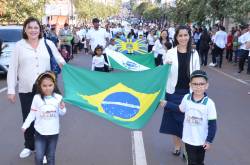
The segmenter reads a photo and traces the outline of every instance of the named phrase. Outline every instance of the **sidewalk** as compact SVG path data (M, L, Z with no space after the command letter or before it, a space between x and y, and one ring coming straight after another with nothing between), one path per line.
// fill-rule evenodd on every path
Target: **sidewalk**
M214 67L208 66L211 61L211 57L212 58L210 54L209 53L208 60L208 65L204 67L203 65L202 68L210 69L214 69L218 71L218 72L222 72L235 78L235 79L239 79L237 80L242 81L248 84L249 86L250 84L250 75L248 74L247 73L247 67L248 63L246 62L244 66L244 70L240 73L238 73L238 65L240 64L236 63L229 63L225 57L225 54L223 57L223 61L222 68L216 67Z

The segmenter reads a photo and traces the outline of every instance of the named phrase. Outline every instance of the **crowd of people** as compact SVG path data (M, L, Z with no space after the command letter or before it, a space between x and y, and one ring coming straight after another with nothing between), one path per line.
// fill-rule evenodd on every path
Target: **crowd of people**
M74 57L73 55L81 52L91 54L93 57L91 70L104 72L110 70L109 64L105 52L106 47L116 51L115 39L121 39L128 38L145 40L148 47L148 51L154 54L156 66L167 64L171 64L171 67L168 79L166 83L166 91L165 100L161 100L161 105L164 109L160 130L161 133L169 134L173 136L173 142L174 148L173 155L180 156L183 147L187 154L183 156L187 160L189 165L194 164L204 164L205 151L209 148L215 136L216 128L216 111L214 103L205 93L208 87L208 78L206 73L200 69L201 65L207 66L208 62L208 54L211 49L212 61L209 66L222 68L223 54L224 48L226 51L226 58L230 63L239 63L239 74L244 70L245 61L248 57L248 66L247 73L250 74L250 26L245 25L238 28L234 28L226 34L224 26L216 26L210 29L190 27L185 25L181 25L177 26L171 25L167 28L158 26L155 24L143 24L132 26L124 27L119 24L112 24L108 23L101 27L99 19L95 18L92 21L92 27L83 26L71 28L66 22L62 29L57 30L55 26L46 26L42 27L39 21L35 18L30 17L24 22L23 29L23 39L18 42L11 58L10 66L7 78L8 90L8 98L12 103L16 102L16 93L15 88L18 83L18 91L22 109L23 121L24 123L22 127L25 141L24 148L20 154L20 158L28 157L36 149L35 158L36 165L42 165L44 160L50 165L55 165L55 153L59 130L59 115L65 115L66 109L56 85L57 81L53 72L49 72L50 68L50 56L44 41L46 39L58 64L63 68L63 65Z

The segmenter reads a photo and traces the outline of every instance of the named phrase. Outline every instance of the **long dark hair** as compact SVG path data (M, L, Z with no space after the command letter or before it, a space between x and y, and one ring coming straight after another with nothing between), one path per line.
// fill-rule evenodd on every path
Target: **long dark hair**
M176 32L174 36L174 41L175 45L179 45L177 38L177 37L179 34L180 30L186 30L188 32L189 38L186 49L187 49L188 62L187 65L188 63L187 67L188 73L187 71L189 77L190 75L190 60L193 60L193 55L194 51L192 47L192 39L191 28L188 26L184 25L180 25L176 30Z
M167 49L171 49L172 47L172 43L170 42L169 35L168 31L165 29L161 31L161 34L165 31L167 33L167 37L166 38L167 42L164 44ZM161 35L160 37L159 40L162 45L162 43L163 39Z
M23 39L28 39L28 37L25 31L25 30L27 26L30 22L36 22L38 25L40 30L38 38L39 38L39 39L43 37L42 32L43 30L41 25L38 19L37 19L33 17L28 17L30 18L26 19L23 25L23 32L22 33Z
M61 94L61 93L58 87L56 82L56 78L55 74L51 71L47 71L39 75L36 81L36 88L37 86L36 94L40 94L41 98L44 100L45 95L44 94L41 87L42 81L47 78L48 79L49 79L53 82L54 86L54 91L53 89L52 96L55 93Z
M179 44L177 40L177 37L181 29L182 30L187 30L189 36L189 40L187 46L187 52L190 56L193 52L192 45L192 36L190 27L189 27L185 25L180 25L176 30L176 32L174 36L174 44L177 45Z

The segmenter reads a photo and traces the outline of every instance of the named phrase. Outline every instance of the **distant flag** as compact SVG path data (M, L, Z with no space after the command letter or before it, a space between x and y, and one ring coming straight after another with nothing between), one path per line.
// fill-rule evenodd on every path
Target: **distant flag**
M149 51L147 51L147 46L144 40L138 39L116 39L115 42L116 40L116 45L118 49L118 51L124 54L145 54Z
M65 92L64 100L69 103L77 106L85 110L95 114L112 122L121 126L132 129L141 129L149 120L158 106L160 99L164 96L167 77L170 68L169 64L145 71L139 72L131 72L107 73L91 71L85 69L79 68L66 64L63 68L64 94Z
M125 54L115 51L109 49L105 49L106 54L108 58L110 64L112 68L118 69L126 71L142 71L157 67L155 65L154 57L152 53L147 53L142 55L136 54Z

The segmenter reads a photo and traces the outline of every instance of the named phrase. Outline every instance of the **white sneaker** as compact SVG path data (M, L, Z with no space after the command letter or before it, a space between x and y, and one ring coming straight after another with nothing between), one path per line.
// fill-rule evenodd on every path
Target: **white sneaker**
M21 152L19 156L21 158L25 158L31 155L32 151L30 149L26 148L24 148Z
M43 164L47 164L47 159L45 155L43 158Z
M208 65L214 67L218 64L215 63L211 63Z

